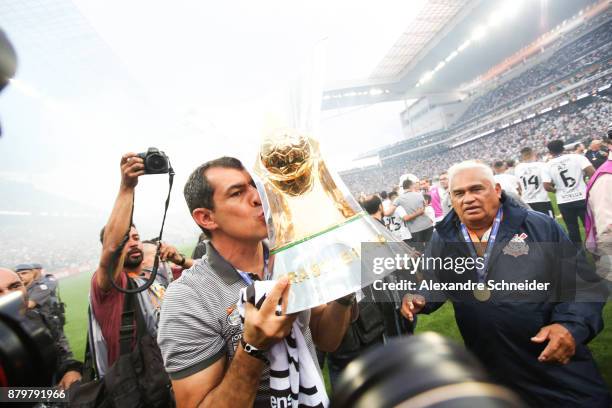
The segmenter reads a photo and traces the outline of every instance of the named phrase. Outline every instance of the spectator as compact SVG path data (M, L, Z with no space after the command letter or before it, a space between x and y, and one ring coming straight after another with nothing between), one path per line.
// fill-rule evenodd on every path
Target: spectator
M580 244L582 241L580 234L578 220L580 219L584 225L584 220L586 208L586 185L584 179L593 175L595 170L591 164L584 156L573 154L569 154L563 155L564 149L563 141L559 140L553 140L546 145L552 157L548 164L548 173L552 182L544 182L544 186L547 191L555 192L558 206L564 221L567 227L570 239L575 243Z
M585 233L586 237L585 241L587 249L592 252L597 256L597 271L599 275L605 278L609 281L612 281L612 168L612 157L608 156L608 160L598 168L589 181L586 194L587 200L587 210L585 220ZM612 138L608 137L605 142L611 150L612 148ZM611 133L612 127L609 127L609 134Z
M602 164L606 162L608 156L608 152L606 150L602 150L602 141L599 139L595 139L590 142L589 149L584 155L589 161L595 169L598 169Z
M503 255L486 257L484 265L470 269L470 273L460 274L433 264L424 268L424 281L447 284L449 288L441 291L424 287L418 298L407 294L401 311L409 320L418 312L432 313L448 299L453 303L456 320L466 345L494 377L494 381L509 387L531 406L588 406L607 407L612 400L608 389L587 347L588 342L603 328L602 311L604 294L588 302L575 302L557 296L569 285L572 299L584 292L576 290L576 277L591 278L592 270L582 252L572 245L558 224L552 219L520 207L501 190L488 166L471 162L464 162L449 169L450 187L453 203L453 216L446 218L437 229L427 251L426 257L461 259L483 257L495 247L504 248ZM538 291L520 292L520 301L515 291L488 287L491 279L495 282L522 282L526 280L550 283L550 287L542 294ZM482 289L464 290L451 288L473 281L487 283Z

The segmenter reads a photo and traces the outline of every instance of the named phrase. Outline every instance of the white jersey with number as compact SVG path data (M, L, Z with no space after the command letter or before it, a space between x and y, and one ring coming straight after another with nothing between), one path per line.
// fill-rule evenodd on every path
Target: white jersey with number
M412 238L412 236L403 218L407 214L403 207L397 206L394 212L391 216L383 217L383 221L386 227L400 240L404 240Z
M517 177L511 174L505 173L500 174L496 174L494 177L496 182L500 184L501 188L505 191L513 193L518 195L518 191L519 181Z
M586 157L576 154L566 154L551 159L547 164L548 170L551 180L554 184L556 191L556 196L558 204L582 200L586 198L586 185L584 181L584 169L592 165Z
M524 162L518 164L515 168L515 176L518 177L522 187L522 200L526 203L550 202L547 192L543 187L543 183L551 181L546 164L542 162Z

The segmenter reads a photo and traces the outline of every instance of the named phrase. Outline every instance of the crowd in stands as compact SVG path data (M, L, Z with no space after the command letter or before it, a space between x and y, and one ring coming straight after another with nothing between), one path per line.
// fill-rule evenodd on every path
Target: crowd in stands
M392 161L386 162L380 167L343 175L342 178L351 192L356 195L375 192L386 186L388 188L398 183L401 175L411 173L421 177L431 178L455 163L471 158L491 162L496 159L512 158L517 160L520 149L526 146L532 146L539 154L544 154L546 143L554 139L561 139L567 143L578 141L587 142L604 134L612 118L612 110L611 103L604 99L591 98L595 100L587 104L571 104L499 131L452 149L437 147L432 150L416 152L406 156L400 156Z
M570 75L582 72L570 78L570 82L576 82L600 71L606 64L612 45L612 19L589 33L553 53L551 57L524 72L518 76L496 86L491 90L478 98L473 102L460 119L460 122L467 122L478 116L497 110L503 105L516 105L517 99L522 103L526 100L535 100L549 92L548 86ZM585 67L599 62L603 63L595 69L583 71Z

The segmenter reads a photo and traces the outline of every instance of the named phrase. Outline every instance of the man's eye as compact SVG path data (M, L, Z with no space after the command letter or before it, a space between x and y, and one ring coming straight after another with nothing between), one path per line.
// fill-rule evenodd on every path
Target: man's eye
M241 191L236 191L230 195L232 196L230 197L237 197L241 195Z

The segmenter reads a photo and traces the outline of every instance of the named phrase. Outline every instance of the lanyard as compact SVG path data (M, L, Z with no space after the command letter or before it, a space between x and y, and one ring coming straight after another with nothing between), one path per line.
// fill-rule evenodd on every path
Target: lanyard
M483 257L483 263L482 268L476 268L477 275L479 283L484 283L486 275L486 271L491 252L494 245L499 228L501 223L502 215L502 210L501 205L495 218L487 244L486 250ZM468 243L468 248L469 248L471 257L475 259L477 258L477 254L474 246L469 234L466 226L461 222L461 229L465 242ZM469 245L470 242L473 245Z
M266 246L264 244L264 280L268 280L272 277L270 276L269 275L268 264L269 256L269 252ZM253 280L249 274L249 273L241 271L236 269L236 270L240 275L244 281L247 285L251 285L253 284Z

